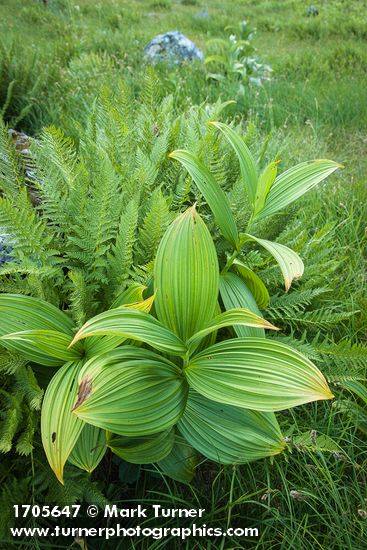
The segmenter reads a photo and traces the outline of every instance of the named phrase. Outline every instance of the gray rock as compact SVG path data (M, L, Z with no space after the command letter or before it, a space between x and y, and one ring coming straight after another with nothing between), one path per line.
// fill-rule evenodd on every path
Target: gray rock
M4 264L9 262L13 259L11 254L12 250L11 246L9 246L9 244L6 239L5 235L0 234L0 267Z
M185 35L178 31L171 31L164 34L158 35L151 40L144 50L144 57L147 62L154 64L162 62L166 62L170 64L177 65L187 61L191 61L196 60L203 61L204 57L203 52L189 39Z
M319 11L318 10L314 5L310 5L307 10L307 15L310 16L315 16L319 15Z

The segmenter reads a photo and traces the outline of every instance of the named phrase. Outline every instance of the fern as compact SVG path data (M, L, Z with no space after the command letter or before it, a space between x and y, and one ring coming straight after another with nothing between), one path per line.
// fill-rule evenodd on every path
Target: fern
M15 388L22 394L30 409L35 410L40 410L43 394L43 390L39 387L34 373L30 367L23 366L17 369L15 373Z
M13 439L19 427L23 415L22 414L21 402L18 395L9 393L2 389L0 389L0 395L3 395L4 399L4 404L6 408L0 411L0 452L6 453L11 450Z
M154 259L159 243L163 234L167 227L170 220L170 214L166 199L165 199L160 191L153 192L153 194L149 205L138 234L138 246L137 263L140 264L147 262Z
M134 251L134 246L136 242L136 235L138 220L138 206L136 199L132 199L127 205L125 210L121 217L118 232L115 243L112 247L111 251L108 257L108 281L114 281L114 297L124 288L129 277L130 277Z
M1 165L0 176L0 190L7 196L11 196L16 195L19 190L24 186L25 180L23 172L22 174L21 164L19 160L19 154L13 145L6 126L2 120L0 115L0 161Z

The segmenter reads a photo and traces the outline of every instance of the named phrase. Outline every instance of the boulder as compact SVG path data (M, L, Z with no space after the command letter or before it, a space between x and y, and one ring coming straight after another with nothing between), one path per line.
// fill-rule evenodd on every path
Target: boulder
M4 264L9 262L13 259L11 254L12 250L12 249L9 245L6 240L6 236L1 234L0 235L0 267Z
M203 61L204 57L203 52L189 39L185 35L178 31L172 31L158 35L151 40L144 50L144 57L147 62L154 64L162 62L166 62L169 64L177 65L187 61L191 61L196 60Z
M310 5L307 10L307 15L310 16L315 16L319 15L319 12L315 5Z

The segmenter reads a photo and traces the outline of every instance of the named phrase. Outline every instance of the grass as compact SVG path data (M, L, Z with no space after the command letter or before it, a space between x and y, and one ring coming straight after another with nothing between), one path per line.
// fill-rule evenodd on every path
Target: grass
M321 328L316 322L307 328L307 342L333 337L338 342L366 342L367 315L365 246L366 191L365 187L367 106L366 76L367 56L365 41L367 35L366 2L333 0L320 3L318 17L306 17L307 2L285 1L117 0L49 0L48 9L39 1L0 0L0 110L9 124L36 136L44 125L57 124L78 140L78 130L101 85L117 86L122 76L136 92L142 87L144 68L141 58L143 48L155 34L177 29L185 33L205 51L209 38L229 36L228 26L234 26L245 17L258 30L255 42L260 58L274 68L274 79L260 89L248 89L243 97L237 97L237 83L209 84L202 66L157 70L163 92L174 94L176 112L185 112L189 105L208 101L237 99L237 104L228 107L223 116L255 124L254 144L258 146L268 137L269 141L266 158L280 158L285 166L310 158L332 158L345 165L344 171L330 183L312 192L299 203L298 207L272 219L272 226L265 228L269 236L282 233L285 243L293 240L304 253L308 270L296 289L301 290L317 284L329 288L330 293L314 299L299 315L335 304L342 311L356 312L338 323ZM307 449L293 444L292 453L246 466L221 468L208 462L202 463L192 487L144 474L131 483L122 483L114 465L96 480L107 497L115 502L161 503L171 507L206 508L205 523L211 526L259 527L260 539L191 539L186 543L176 540L135 540L130 548L145 549L176 548L222 550L241 548L283 550L340 549L363 550L367 537L367 483L366 438L349 416L326 403L297 408L293 413L281 415L283 432L294 438L312 430L331 438L328 451L311 444ZM103 542L90 539L88 549L126 548L126 541ZM352 357L348 354L327 368L342 369L347 377ZM287 333L302 339L302 317L297 330L284 320ZM33 548L70 548L64 540L57 547L39 539ZM345 390L335 387L336 399L353 399ZM3 548L30 548L24 540L14 544L8 541ZM301 243L304 235L313 242L313 248ZM272 283L275 275L265 267L264 272ZM31 469L30 459L23 459L22 468ZM199 16L204 9L208 9L208 17ZM174 525L184 527L186 522L181 521ZM274 283L273 292L282 291ZM27 487L35 487L29 479Z

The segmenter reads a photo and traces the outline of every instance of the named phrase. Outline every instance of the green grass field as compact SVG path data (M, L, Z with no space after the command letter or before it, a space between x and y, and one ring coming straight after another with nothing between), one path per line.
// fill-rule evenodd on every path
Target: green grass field
M0 0L0 115L8 125L38 139L44 127L54 125L73 139L78 149L86 150L86 128L90 130L94 103L108 92L123 104L127 88L135 108L127 141L143 115L138 106L144 104L152 125L160 118L160 101L172 94L170 125L182 115L174 147L204 142L202 151L220 175L225 173L233 208L240 220L242 197L236 186L238 166L229 164L228 151L217 165L206 148L206 133L201 127L191 133L197 106L233 100L217 117L223 122L235 121L247 136L249 147L265 161L279 160L281 169L315 157L333 159L345 167L291 206L258 225L265 237L291 247L301 255L307 269L287 295L275 265L252 249L248 256L269 287L272 301L263 315L283 330L284 342L291 342L312 359L328 379L336 399L308 404L278 414L283 433L291 440L290 448L281 455L239 466L221 466L202 458L193 482L186 485L133 465L118 464L109 456L95 472L81 480L71 472L64 488L58 483L46 463L37 427L32 432L34 450L23 456L11 445L20 428L11 426L7 416L14 405L0 405L0 449L5 450L0 459L0 548L73 548L79 545L71 540L10 540L8 528L13 525L12 506L18 503L71 503L78 500L93 503L160 503L169 507L205 508L205 524L216 527L258 527L259 538L197 538L186 541L141 539L105 541L89 539L83 548L93 549L190 550L290 550L363 550L367 544L367 394L357 395L342 384L357 381L366 387L367 351L366 239L367 99L367 1L326 0L316 4L320 13L316 18L305 15L309 2L296 1L244 0L49 0L47 7L38 0ZM219 83L208 80L204 64L172 68L157 66L153 74L143 61L143 47L157 34L180 29L207 54L212 38L227 38L244 18L255 30L256 57L273 68L273 78L260 87L246 86L243 94L238 94L238 81L228 78ZM187 206L196 199L183 189L180 199L181 172L163 160L159 188L176 204ZM0 395L8 398L9 386L23 387L20 378L11 378L0 359ZM20 275L14 282L8 274L1 273L1 291L23 285ZM41 284L34 280L23 292L45 297ZM191 519L175 519L166 525L191 526ZM40 384L51 375L36 373ZM133 136L127 147L128 155L134 151ZM146 520L145 526L153 526L153 520Z

